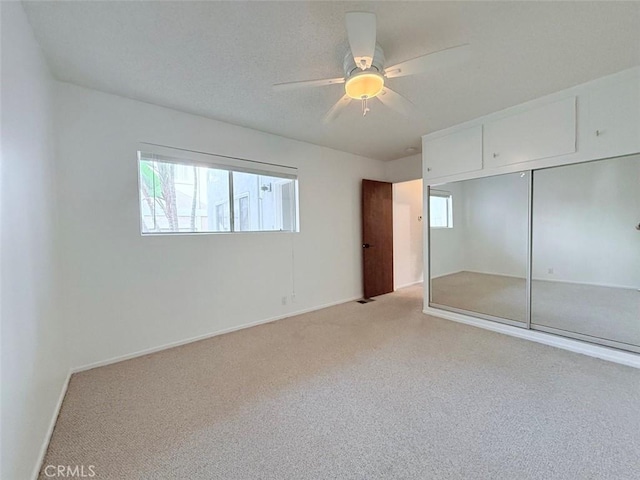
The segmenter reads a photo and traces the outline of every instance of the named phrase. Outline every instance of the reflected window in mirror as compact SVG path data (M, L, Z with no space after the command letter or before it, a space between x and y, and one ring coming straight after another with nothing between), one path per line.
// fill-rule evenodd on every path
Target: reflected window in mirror
M430 189L429 207L430 215L430 228L453 228L453 215L452 194L447 191Z
M430 233L429 237L430 269L430 305L455 311L472 312L496 320L521 326L527 323L527 304L528 214L530 177L527 171L453 182L430 190Z

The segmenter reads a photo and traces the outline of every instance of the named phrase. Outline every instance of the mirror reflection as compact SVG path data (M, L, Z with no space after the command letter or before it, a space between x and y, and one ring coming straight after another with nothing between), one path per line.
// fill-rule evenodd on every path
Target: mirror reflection
M564 332L640 346L640 186L640 156L631 156L535 171L533 181L534 194L533 203L532 326L538 329Z
M449 183L442 186L431 188L429 194L431 305L473 312L510 322L527 323L527 295L526 286L528 251L528 220L529 172L524 172Z

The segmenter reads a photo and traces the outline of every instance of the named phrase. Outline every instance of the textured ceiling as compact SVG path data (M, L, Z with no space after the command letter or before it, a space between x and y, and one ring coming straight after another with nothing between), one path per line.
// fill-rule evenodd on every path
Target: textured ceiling
M25 9L56 79L300 140L384 160L408 156L408 147L421 148L419 136L552 92L640 64L640 3L596 2L264 2L25 2ZM342 76L342 61L346 46L345 11L375 11L378 19L378 42L384 49L388 65L455 45L469 43L473 48L470 62L426 75L391 79L387 85L417 104L417 114L407 119L375 101L369 116L362 118L356 101L331 125L324 125L321 118L344 93L342 85L275 93L271 88L272 83Z

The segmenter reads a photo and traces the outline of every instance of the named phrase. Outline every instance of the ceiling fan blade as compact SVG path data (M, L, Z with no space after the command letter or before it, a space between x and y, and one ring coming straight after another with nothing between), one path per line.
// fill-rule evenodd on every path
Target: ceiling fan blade
M340 77L340 78L325 79L315 80L299 81L276 84L273 85L273 91L283 91L295 89L299 88L324 86L336 84L341 84L345 82L344 78Z
M386 106L398 112L407 116L410 116L416 112L416 106L406 98L385 86L381 93L376 97Z
M324 118L322 122L326 124L331 122L336 119L347 105L351 102L351 98L345 94L342 98L337 101L327 113Z
M385 69L385 77L392 78L416 74L422 74L431 71L445 68L462 62L467 59L471 50L470 45L467 44L449 48L418 57L389 67Z
M346 26L350 48L356 65L363 70L370 68L374 57L376 45L376 17L374 13L364 12L348 12L346 15Z

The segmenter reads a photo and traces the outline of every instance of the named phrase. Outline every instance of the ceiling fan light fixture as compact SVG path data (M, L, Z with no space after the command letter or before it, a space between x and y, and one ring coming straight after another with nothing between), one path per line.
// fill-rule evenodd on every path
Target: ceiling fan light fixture
M384 86L384 77L378 72L368 72L356 73L346 80L345 85L345 91L346 95L353 99L361 100L375 97L380 94Z

